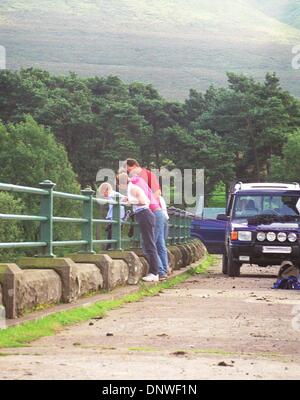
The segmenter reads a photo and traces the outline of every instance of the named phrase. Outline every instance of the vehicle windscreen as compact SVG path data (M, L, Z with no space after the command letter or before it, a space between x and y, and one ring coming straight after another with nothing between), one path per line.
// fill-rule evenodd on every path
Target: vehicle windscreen
M291 196L283 195L263 194L261 195L240 195L236 196L232 216L235 219L247 219L261 216L266 217L270 216L275 217L274 219L288 218L292 220L298 218L300 214L300 196L295 195Z

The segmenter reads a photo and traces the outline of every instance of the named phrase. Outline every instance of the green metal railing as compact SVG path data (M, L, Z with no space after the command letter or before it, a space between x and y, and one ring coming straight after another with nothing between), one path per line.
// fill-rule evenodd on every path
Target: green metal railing
M5 191L37 195L41 197L40 215L30 215L0 214L0 220L34 221L40 223L40 229L39 240L35 242L12 242L8 243L0 242L0 249L31 248L40 248L42 257L55 257L54 248L60 246L64 247L77 245L81 247L81 252L93 254L95 245L103 244L104 245L111 244L113 249L120 250L124 248L133 247L140 247L140 235L138 225L135 221L130 222L121 220L121 205L119 196L114 200L99 199L95 197L95 193L90 187L81 191L81 195L54 191L56 185L52 182L48 180L40 183L38 188L34 188L22 186L0 183L0 191ZM190 239L190 233L191 215L185 211L171 207L169 211L170 218L169 223L169 235L167 239L167 244L184 243ZM54 199L59 198L83 202L83 213L82 218L74 218L54 216ZM54 224L58 222L71 223L81 223L81 240L73 240L57 241L53 240ZM113 220L99 219L94 219L94 203L106 205L110 204L113 205ZM112 239L94 239L93 229L96 224L112 224ZM122 225L134 225L134 234L132 238L125 238L122 234Z

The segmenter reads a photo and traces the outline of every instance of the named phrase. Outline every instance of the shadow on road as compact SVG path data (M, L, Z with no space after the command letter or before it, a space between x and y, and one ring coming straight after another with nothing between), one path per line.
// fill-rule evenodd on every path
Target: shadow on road
M270 274L271 275L265 274L242 274L241 273L240 278L269 278L276 279L277 277L277 275L273 274L272 275Z

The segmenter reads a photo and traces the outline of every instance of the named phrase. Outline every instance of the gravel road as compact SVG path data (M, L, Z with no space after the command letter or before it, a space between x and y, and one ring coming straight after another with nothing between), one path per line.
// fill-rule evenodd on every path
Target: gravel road
M68 328L55 336L41 339L24 348L1 350L0 363L0 379L127 379L300 379L300 292L271 290L278 268L261 269L256 267L243 267L241 278L229 278L222 275L220 265L214 265L206 274L194 276L180 286L166 290L157 296L127 305L111 312L103 319L96 319ZM298 307L299 312L295 316L291 313Z

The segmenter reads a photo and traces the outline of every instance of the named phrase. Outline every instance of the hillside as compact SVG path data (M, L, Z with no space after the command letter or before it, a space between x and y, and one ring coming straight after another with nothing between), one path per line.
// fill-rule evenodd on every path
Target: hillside
M32 66L44 68L56 73L64 73L71 70L85 76L115 74L128 81L138 80L153 83L166 97L181 99L185 97L191 87L204 90L212 83L222 84L226 81L225 71L250 73L260 79L268 71L277 71L285 87L300 97L300 86L295 84L295 80L299 82L300 73L291 69L291 48L300 42L300 30L288 19L293 19L289 13L293 6L298 11L298 1L278 0L79 0L22 0L2 0L0 6L0 30L1 44L7 48L8 68Z
M254 4L262 11L266 14L277 19L282 22L290 25L297 28L300 28L300 4L299 0L254 0ZM249 0L249 2L253 3L253 0Z

